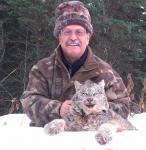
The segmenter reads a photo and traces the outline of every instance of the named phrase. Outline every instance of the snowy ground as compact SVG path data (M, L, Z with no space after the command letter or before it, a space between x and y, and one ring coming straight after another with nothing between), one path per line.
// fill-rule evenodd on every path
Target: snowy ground
M45 134L43 130L43 128L33 127L29 127L30 120L29 120L25 114L13 114L2 116L0 118L0 149L3 150L29 150L27 149L36 150L49 150L50 148L54 150L140 150L146 150L146 113L141 113L143 114L138 114L133 117L129 117L129 120L137 127L138 131L125 131L120 133L116 133L113 138L113 139L110 143L103 146L102 146L97 143L96 142L94 138L95 132L65 132L55 136L50 136Z

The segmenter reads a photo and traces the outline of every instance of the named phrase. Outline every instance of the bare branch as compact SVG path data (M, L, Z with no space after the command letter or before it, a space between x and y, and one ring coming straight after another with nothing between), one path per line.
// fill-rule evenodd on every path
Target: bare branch
M17 69L15 69L12 71L5 77L0 81L0 85L2 85L2 83L6 81Z

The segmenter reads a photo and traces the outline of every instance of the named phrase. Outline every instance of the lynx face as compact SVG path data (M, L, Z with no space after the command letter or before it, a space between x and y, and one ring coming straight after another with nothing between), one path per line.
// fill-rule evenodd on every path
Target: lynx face
M76 93L73 98L73 102L77 109L81 109L86 115L93 114L98 114L106 112L106 111L109 107L107 100L107 99L104 88L105 85L104 80L100 81L98 84L93 82L89 80L88 80L83 84L81 84L77 81L75 81L75 85Z

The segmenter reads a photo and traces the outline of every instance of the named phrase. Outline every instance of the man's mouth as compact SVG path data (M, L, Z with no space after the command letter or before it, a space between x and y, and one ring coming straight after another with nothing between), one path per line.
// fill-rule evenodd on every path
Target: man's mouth
M80 42L77 40L70 40L66 42L66 45L69 46L80 46Z
M79 44L69 44L66 46L79 46Z

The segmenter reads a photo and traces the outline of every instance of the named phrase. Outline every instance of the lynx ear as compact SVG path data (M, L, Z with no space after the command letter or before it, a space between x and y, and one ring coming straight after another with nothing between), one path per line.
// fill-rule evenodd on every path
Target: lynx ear
M74 81L74 83L76 91L78 91L80 88L82 84L77 81Z
M105 87L105 82L103 78L98 84L102 86L101 87L105 88L103 87Z

